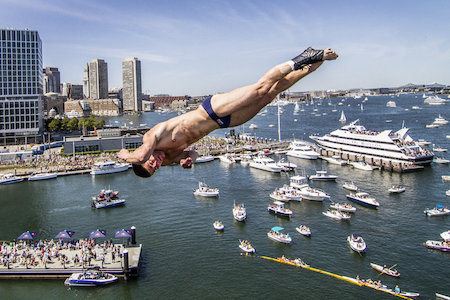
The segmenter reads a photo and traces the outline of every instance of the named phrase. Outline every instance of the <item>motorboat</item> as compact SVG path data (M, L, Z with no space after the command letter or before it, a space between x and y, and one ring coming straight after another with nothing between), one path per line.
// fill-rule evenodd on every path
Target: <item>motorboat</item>
M202 182L198 182L198 189L196 189L192 192L195 196L208 197L218 197L219 195L219 190L216 188L210 188L206 183Z
M351 193L348 195L346 195L347 198L359 204L370 207L375 208L379 207L380 205L376 199L365 192L359 192L355 193Z
M301 234L305 236L311 236L311 232L310 228L304 225L300 225L299 227L296 227L296 230Z
M339 165L339 166L343 166L348 164L348 162L340 158L340 156L334 156L330 157L322 156L321 158L332 164Z
M9 184L16 183L20 182L24 180L25 179L21 177L17 177L13 174L2 174L4 175L0 175L0 184Z
M418 139L418 143L421 147L428 146L432 143L423 139Z
M241 222L245 220L247 216L246 212L246 208L245 208L243 203L238 203L237 205L235 202L233 209L233 213L234 219Z
M353 181L351 182L346 182L341 186L345 189L355 192L359 191L359 189L353 182Z
M240 239L239 244L239 248L243 251L247 253L255 253L255 250L253 246L247 241L249 240L245 240L241 241Z
M434 163L443 164L449 164L450 162L450 160L444 159L445 158L435 157L433 161Z
M309 176L309 180L322 181L334 181L336 180L338 176L336 175L329 175L326 170L318 170L315 175L313 175Z
M447 208L441 205L437 205L437 206L431 209L428 209L428 208L423 212L428 216L441 216L445 215L450 214L450 209Z
M297 193L295 189L290 187L287 189L283 187L284 188L276 188L273 192L269 194L270 198L275 199L273 200L287 202L293 200L297 201L301 201L301 195Z
M269 205L267 209L269 210L267 211L283 216L291 217L293 213L292 212L290 209L285 208L284 203L279 201L274 201L273 204Z
M450 251L450 242L448 241L438 241L428 240L422 245L430 249L433 249L442 251L446 252Z
M352 162L350 163L354 168L367 171L373 171L374 169L374 167L372 165L368 164L367 163L363 161L358 161L360 162Z
M394 185L390 188L388 189L389 193L401 193L406 191L406 188L405 187L401 185L396 184Z
M285 234L280 231L284 230L284 228L277 226L273 227L272 227L270 231L267 234L269 239L279 242L289 244L292 242L292 239L288 233L286 234Z
M388 268L386 266L382 266L374 263L370 263L370 266L374 269L383 274L384 274L395 277L399 277L400 275L400 273L395 269L391 269L394 267Z
M91 170L90 174L93 175L100 175L109 174L127 171L130 167L130 164L126 163L120 163L112 161L108 161L104 162L99 162L95 163Z
M444 118L439 114L440 115L436 118L435 119L433 122L433 124L439 125L439 126L448 124L450 122Z
M322 212L322 214L328 217L339 220L349 220L351 217L351 215L345 212L342 212L338 210L327 210L326 212Z
M217 220L213 223L213 228L214 226L215 230L221 231L224 230L224 226L222 222Z
M450 230L443 232L439 235L441 236L443 240L448 241L450 241Z
M450 196L450 190L447 190L446 192L446 196Z
M125 199L121 199L118 197L119 191L114 191L110 189L102 189L98 195L94 197L92 197L92 202L91 206L98 209L111 207L125 205L126 201Z
M226 154L222 155L218 156L218 157L220 161L228 164L232 164L236 163L236 159L234 155L230 154Z
M287 156L291 156L297 158L314 160L318 158L319 157L319 153L318 153L309 145L304 142L304 141L295 140L290 143L288 151L286 153Z
M57 177L57 173L37 173L39 174L34 174L29 176L28 179L28 181L34 181L43 180L52 179Z
M357 234L353 234L347 237L347 241L351 249L355 251L356 252L360 253L365 251L367 247L365 242L363 238L359 235Z
M201 163L209 162L215 160L215 157L213 156L208 155L206 156L199 156L195 161L196 164Z
M447 149L445 148L441 148L443 147L433 145L432 151L433 150L435 152L447 152Z
M389 101L386 103L386 107L394 108L398 107L396 105L396 102L394 101Z
M427 124L426 123L425 128L437 128L440 126L438 125L433 123L431 124Z
M424 104L435 105L440 105L444 104L449 101L444 99L443 99L435 95L427 97L424 101Z
M324 150L345 157L352 156L359 157L367 162L386 161L390 161L393 163L407 163L417 165L430 165L435 154L421 147L408 133L409 129L404 127L397 131L389 130L378 131L370 130L359 124L359 120L356 120L351 123L322 136L309 136Z
M340 211L347 212L355 213L357 209L353 206L351 204L345 203L332 203L331 205L330 203L330 208L336 210Z
M297 165L291 162L290 161L283 158L280 161L276 162L277 166L281 167L283 170L284 171L292 171L296 169L297 167Z
M277 164L274 160L264 155L257 155L259 156L253 158L249 165L250 167L258 169L275 173L279 173L285 169Z
M258 129L258 126L256 124L252 123L249 125L249 129L256 130L254 129Z
M314 201L323 201L324 199L328 199L331 197L320 189L312 188L308 185L306 177L297 175L296 176L292 176L290 179L290 186L298 190L298 194L300 194L301 198L304 199Z
M78 273L73 273L70 277L65 280L64 284L67 286L96 286L109 284L114 282L118 280L118 278L112 274L100 272L99 268L94 268Z
M450 175L443 175L441 176L442 180L442 181L446 182L450 182Z

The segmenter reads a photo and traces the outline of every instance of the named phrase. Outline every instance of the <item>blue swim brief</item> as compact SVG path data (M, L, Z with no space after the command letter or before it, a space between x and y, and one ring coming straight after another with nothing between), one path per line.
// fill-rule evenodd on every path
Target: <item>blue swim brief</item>
M223 117L218 117L214 111L213 110L211 104L211 97L208 97L203 101L202 106L205 110L211 119L215 121L221 128L225 128L229 127L230 123L231 117L230 115Z

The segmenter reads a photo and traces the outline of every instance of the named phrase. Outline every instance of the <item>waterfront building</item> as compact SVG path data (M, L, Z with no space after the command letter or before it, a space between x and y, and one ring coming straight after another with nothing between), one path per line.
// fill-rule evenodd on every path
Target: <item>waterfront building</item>
M60 94L61 93L60 84L60 73L57 67L46 67L43 71L43 92L44 94L51 93L56 93Z
M34 143L39 142L39 134L42 129L42 121L41 106L43 88L42 59L42 43L37 31L30 30L0 29L0 144Z
M126 58L122 63L123 90L123 111L142 111L142 96L141 73L141 62L136 58Z
M64 82L62 85L62 95L70 99L76 99L80 100L83 99L83 85L77 85L69 83Z
M100 59L95 59L88 63L87 63L84 69L83 84L83 90L84 98L93 99L104 99L108 98L108 75L107 64L104 60Z

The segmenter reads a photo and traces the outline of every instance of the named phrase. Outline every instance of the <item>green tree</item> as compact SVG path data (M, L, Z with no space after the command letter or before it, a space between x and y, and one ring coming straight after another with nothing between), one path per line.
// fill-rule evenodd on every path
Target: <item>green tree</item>
M87 127L87 122L85 118L81 118L79 119L78 120L78 129L81 130L84 128L82 127Z
M60 130L61 126L61 120L57 118L53 118L55 119L52 119L48 125L49 130L53 131L57 131Z
M67 125L67 129L70 130L77 130L78 128L78 119L76 118L71 118L68 123Z
M61 121L61 130L70 130L68 126L68 124L70 120L67 116Z
M97 120L96 127L99 128L103 128L105 124L105 120L102 118L101 118Z

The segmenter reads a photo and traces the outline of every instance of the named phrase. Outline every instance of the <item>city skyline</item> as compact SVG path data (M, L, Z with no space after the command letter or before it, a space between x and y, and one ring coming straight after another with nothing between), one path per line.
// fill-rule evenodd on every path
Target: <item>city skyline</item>
M241 3L230 1L184 1L174 4L149 1L130 5L117 1L42 1L22 1L0 0L2 28L28 29L38 31L43 42L43 66L56 67L61 73L61 82L83 84L83 68L86 62L98 58L108 63L109 87L122 87L122 61L128 57L138 57L142 63L142 91L149 94L202 95L228 91L243 85L252 83L271 66L290 59L310 45L317 48L332 47L341 55L337 61L328 63L315 74L294 86L291 91L387 87L401 86L407 83L428 84L435 82L449 85L450 63L447 16L450 4L445 1L433 1L425 6L417 1L392 1L365 2L349 1L342 3L327 1L317 5L312 5L305 1L286 1L282 3L274 3L267 1L246 1Z

